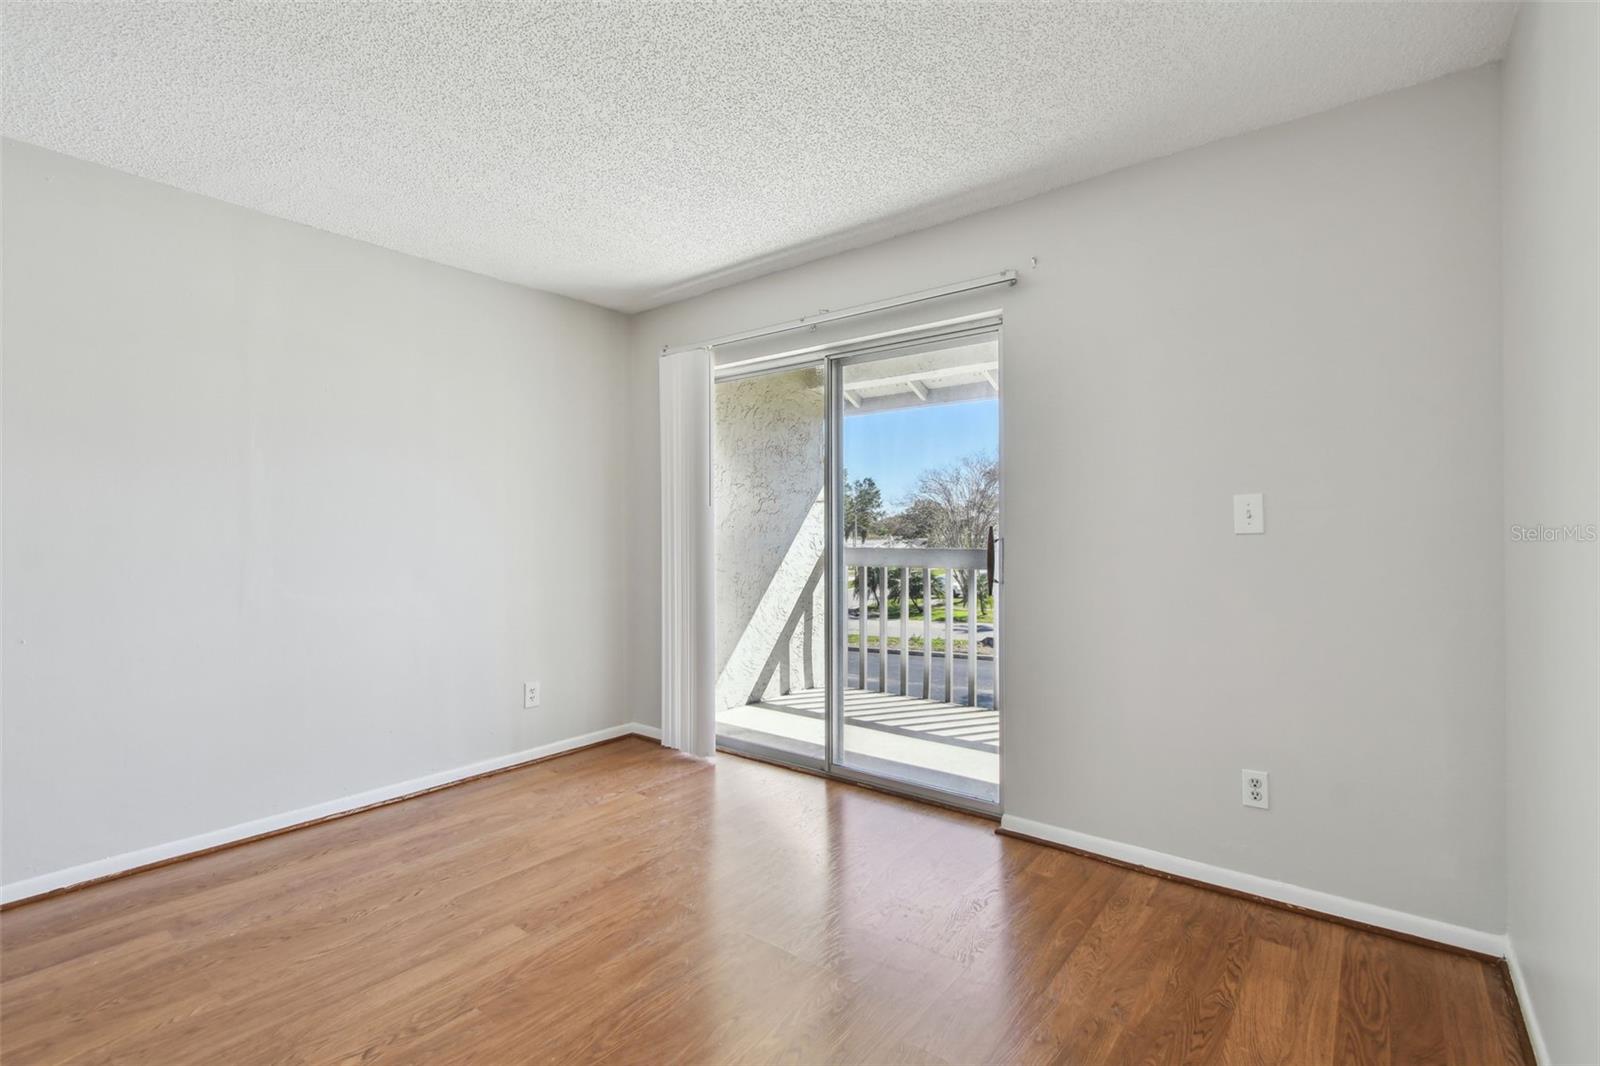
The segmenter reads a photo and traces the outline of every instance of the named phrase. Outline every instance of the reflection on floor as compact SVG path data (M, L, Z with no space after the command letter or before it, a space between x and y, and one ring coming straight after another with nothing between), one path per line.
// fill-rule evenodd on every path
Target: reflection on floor
M994 710L851 689L845 693L844 749L839 761L846 766L990 802L998 800L999 757L999 714ZM825 696L823 689L804 689L767 701L724 710L718 717L719 733L817 760L823 757Z

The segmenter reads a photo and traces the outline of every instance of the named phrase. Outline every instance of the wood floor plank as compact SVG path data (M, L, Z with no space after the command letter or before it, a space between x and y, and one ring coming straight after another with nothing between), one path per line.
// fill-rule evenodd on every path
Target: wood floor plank
M1306 995L1304 990L1334 989L1339 982L1344 955L1351 932L1347 927L1286 912L1267 909L1252 916L1258 920L1270 913L1294 933L1289 945L1294 951L1295 982L1297 990L1287 1061L1293 1063L1320 1063L1333 1061L1338 1038L1339 1001L1334 993ZM1483 964L1458 956L1450 956L1452 972L1472 972Z
M1392 995L1391 963L1399 948L1398 943L1359 931L1348 937L1341 965L1338 993L1339 1003L1334 1061L1355 1066L1388 1066L1393 1061L1391 1013Z
M228 1063L848 1063L1101 1062L1134 1063L1525 1063L1532 1060L1498 971L1480 961L1336 925L992 833L992 822L740 759L694 760L633 738L15 909L0 915L0 1055L5 1062Z
M1154 992L1138 1024L1125 1031L1111 1055L1115 1061L1133 1063L1208 1063L1220 1058L1234 1018L1244 971L1253 941L1250 936L1253 908L1241 901L1215 894L1212 899L1198 904L1191 923L1203 936L1186 938L1187 951L1168 965L1164 984Z

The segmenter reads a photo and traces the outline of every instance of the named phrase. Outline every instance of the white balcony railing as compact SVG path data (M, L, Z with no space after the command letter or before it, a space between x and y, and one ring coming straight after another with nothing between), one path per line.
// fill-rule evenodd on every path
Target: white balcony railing
M846 598L856 617L846 617L846 642L854 634L859 663L855 682L846 679L846 689L888 691L892 639L898 642L895 671L900 696L977 707L979 699L979 665L982 640L993 646L993 627L988 638L979 638L980 578L987 575L987 556L983 549L958 549L845 546ZM955 622L958 589L967 617L963 630L965 647L957 654L957 626ZM898 581L900 618L889 620L890 590ZM920 685L911 685L912 654L920 652L922 662ZM921 619L913 617L911 591L915 582L921 586ZM958 658L965 660L965 681L956 692L956 666ZM868 617L872 591L876 591L879 608L876 618ZM878 656L876 678L870 677L869 656ZM942 657L942 685L935 676L935 666ZM942 609L942 623L933 616Z

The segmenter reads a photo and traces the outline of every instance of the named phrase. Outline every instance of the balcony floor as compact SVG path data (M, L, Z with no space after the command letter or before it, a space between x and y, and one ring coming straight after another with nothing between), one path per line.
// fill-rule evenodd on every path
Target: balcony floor
M871 691L845 691L844 766L990 802L997 802L999 769L999 713L991 708L965 706ZM822 759L825 695L822 689L802 689L774 699L724 710L718 717L719 733L814 759Z

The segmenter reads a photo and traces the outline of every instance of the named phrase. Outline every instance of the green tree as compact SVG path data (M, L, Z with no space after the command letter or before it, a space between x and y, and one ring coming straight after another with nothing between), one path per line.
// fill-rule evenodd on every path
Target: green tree
M968 457L948 466L922 471L902 517L915 526L928 546L948 548L981 548L986 546L989 529L998 522L999 488L999 467L995 457L981 454Z
M883 504L881 491L871 477L845 482L844 519L844 530L846 538L860 544L868 537L878 535L883 521Z
M973 549L986 547L989 531L998 521L1000 475L997 457L978 453L947 466L923 471L904 510L888 522L915 534L917 541L931 547ZM988 592L988 580L985 576L976 592L980 611ZM969 591L958 576L957 596L964 599Z

